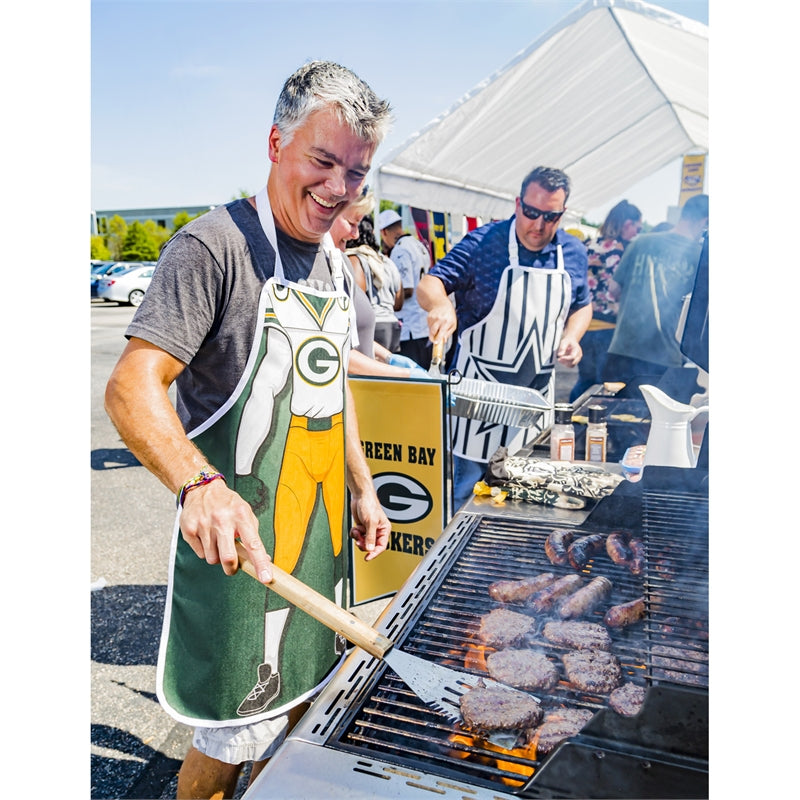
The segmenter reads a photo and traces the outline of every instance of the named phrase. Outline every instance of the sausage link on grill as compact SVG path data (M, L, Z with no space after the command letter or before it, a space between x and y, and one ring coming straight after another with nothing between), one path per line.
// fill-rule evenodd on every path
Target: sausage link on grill
M610 595L613 587L612 582L603 576L597 576L586 585L561 601L557 610L558 616L562 619L572 619L589 614Z
M583 569L591 558L604 546L606 536L602 534L591 534L578 539L571 544L568 549L568 559L570 564L577 569Z

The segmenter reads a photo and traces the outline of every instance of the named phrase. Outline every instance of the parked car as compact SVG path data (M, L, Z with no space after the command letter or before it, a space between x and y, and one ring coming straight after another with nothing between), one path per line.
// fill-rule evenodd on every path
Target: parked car
M90 282L91 288L90 297L98 297L98 283L101 278L122 272L135 267L155 265L155 262L133 262L111 261L98 261L92 263L90 277Z
M155 269L155 264L138 266L100 278L97 291L98 297L106 301L111 301L136 306L140 305L149 286Z

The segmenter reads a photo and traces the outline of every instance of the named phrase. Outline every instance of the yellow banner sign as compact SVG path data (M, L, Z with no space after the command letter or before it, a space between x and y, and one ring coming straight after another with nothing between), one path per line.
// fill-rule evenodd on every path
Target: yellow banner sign
M445 213L441 212L432 212L432 238L434 253L434 261L438 261L446 255L447 251L447 221Z
M374 560L366 563L360 550L352 549L351 603L355 605L390 595L399 589L442 532L448 521L447 478L449 471L449 450L445 444L446 418L445 413L446 385L440 381L367 378L351 378L350 382L356 407L361 442L380 502L392 526L389 544L386 551Z
M704 193L704 177L705 155L688 155L683 158L681 185L679 203L679 207L682 208L686 201L690 198Z

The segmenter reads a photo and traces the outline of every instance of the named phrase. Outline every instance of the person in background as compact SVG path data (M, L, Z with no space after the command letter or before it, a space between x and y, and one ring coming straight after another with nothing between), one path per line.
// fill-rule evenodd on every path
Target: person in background
M416 290L422 276L427 273L431 263L430 254L424 244L414 236L404 231L400 215L392 209L387 209L378 214L378 224L383 252L394 262L401 276L405 299L401 310L396 313L401 323L400 352L427 370L430 365L432 354L432 344L428 337L428 329L425 312L419 305Z
M692 291L702 247L702 238L708 227L709 216L708 195L692 196L683 206L679 221L672 230L660 233L640 234L626 250L613 276L611 284L612 296L618 303L617 323L609 348L609 353L603 377L605 381L621 381L627 383L638 376L660 377L671 367L681 367L684 361L676 337L684 297Z
M608 350L616 322L616 303L610 298L609 283L626 247L639 233L642 226L641 211L634 205L624 199L610 210L600 228L598 237L586 243L588 258L588 281L592 299L593 316L588 329L581 340L583 355L578 365L579 376L570 393L569 400L573 402L592 386L601 383Z
M351 351L348 366L348 375L383 377L429 379L429 374L409 358L391 352L375 340L376 319L374 307L362 286L358 284L350 268L347 273L349 290L353 298L358 340ZM344 210L334 222L331 228L331 236L335 245L343 254L347 250L347 242L358 236L359 224L364 214L372 208L373 198L370 193L357 199Z
M396 312L401 310L405 299L401 276L393 261L380 251L380 247L374 235L374 230L371 218L365 215L359 224L359 234L357 238L349 241L345 252L351 264L356 281L371 299L376 318L375 333L375 340L391 353L399 352L401 328Z
M171 716L194 727L193 744L178 774L178 798L232 797L244 762L253 761L252 781L343 657L345 643L335 633L268 589L274 563L337 603L344 604L346 488L350 490L351 537L370 561L386 549L390 528L361 448L353 402L343 368L350 346L350 301L346 292L343 257L327 234L336 218L361 191L375 152L390 123L390 106L357 76L337 63L315 61L305 64L287 79L280 93L268 137L269 177L259 194L219 206L181 228L164 247L149 289L126 332L129 341L109 380L105 398L106 410L130 451L176 495L178 505L157 680L158 699ZM244 548L260 580L238 573L237 541ZM173 383L177 389L174 407L167 392Z
M659 233L668 231L673 230L675 226L671 223L667 221L662 221L647 232L652 233Z
M556 361L572 368L579 363L581 355L580 341L591 320L591 301L587 281L587 256L584 244L558 227L570 192L570 178L561 170L539 166L523 178L514 215L507 220L492 222L470 232L422 278L417 289L420 306L426 311L430 341L444 340L457 331L454 366L464 377L538 389L551 402L551 411L544 413L537 424L523 429L455 417L453 436L454 470L454 500L456 509L469 499L475 483L484 476L489 460L498 448L507 447L510 454L531 443L551 423ZM455 294L455 309L447 295Z

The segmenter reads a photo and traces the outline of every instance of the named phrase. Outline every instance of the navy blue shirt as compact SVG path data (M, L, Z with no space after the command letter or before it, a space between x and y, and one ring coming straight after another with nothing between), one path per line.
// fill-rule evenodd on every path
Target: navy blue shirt
M513 216L507 220L489 223L469 233L444 257L429 270L429 274L437 277L443 281L446 292L455 294L459 331L463 331L485 317L490 311L495 301L503 271L509 264L508 242L510 225L515 221ZM553 239L543 250L536 252L528 250L518 241L520 266L556 269L557 243L562 246L564 266L571 279L571 298L570 313L592 302L587 280L588 257L586 249L582 242L562 229L558 229Z

